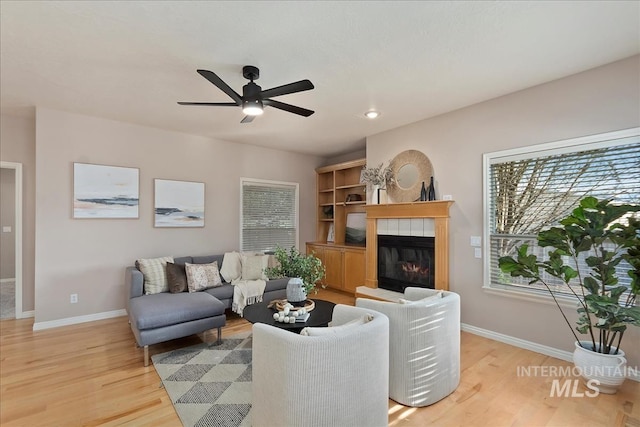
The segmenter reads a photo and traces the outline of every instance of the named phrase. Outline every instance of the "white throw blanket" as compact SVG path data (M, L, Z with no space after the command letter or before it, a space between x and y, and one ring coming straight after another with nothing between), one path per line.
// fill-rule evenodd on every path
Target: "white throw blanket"
M232 306L232 310L241 316L245 307L252 304L262 302L263 298L263 294L266 287L266 281L258 279L259 280L239 280L234 283L234 290Z

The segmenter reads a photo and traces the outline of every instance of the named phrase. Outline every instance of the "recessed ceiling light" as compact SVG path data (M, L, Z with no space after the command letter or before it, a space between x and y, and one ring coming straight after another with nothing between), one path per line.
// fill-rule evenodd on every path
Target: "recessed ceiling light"
M366 111L365 116L370 119L374 119L378 117L379 117L380 113L374 110L371 110L367 112Z

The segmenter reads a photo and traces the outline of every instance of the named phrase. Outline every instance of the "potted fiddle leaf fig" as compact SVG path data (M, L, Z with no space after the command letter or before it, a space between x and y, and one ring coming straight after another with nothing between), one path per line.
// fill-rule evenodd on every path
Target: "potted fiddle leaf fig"
M305 300L307 295L315 289L316 283L325 276L325 268L320 259L313 254L302 254L294 246L288 251L278 246L275 251L274 255L277 262L275 267L266 269L266 274L270 277L290 277L287 287L287 300L290 302L300 302Z
M537 236L538 246L554 248L544 260L530 253L526 244L517 248L517 257L506 256L499 258L499 266L502 271L516 277L530 279L530 284L541 282L551 295L576 340L573 357L574 363L589 386L596 386L602 393L614 393L624 380L626 363L623 351L619 348L628 325L640 326L640 308L637 304L637 297L640 292L640 220L635 213L640 211L640 206L614 203L610 200L599 200L593 197L586 197L559 225L540 232ZM577 299L578 318L574 329L565 314L556 297L552 278L560 279ZM627 271L629 286L620 284L619 270L615 270L624 261L630 266ZM587 339L580 340L576 332L587 335ZM583 262L588 268L581 271L577 266Z

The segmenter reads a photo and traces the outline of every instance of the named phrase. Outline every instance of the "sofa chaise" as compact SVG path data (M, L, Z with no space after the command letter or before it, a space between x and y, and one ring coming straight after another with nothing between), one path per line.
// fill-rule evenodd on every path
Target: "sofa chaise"
M211 329L218 328L218 341L221 341L221 327L226 324L225 310L232 307L234 289L232 284L225 282L220 286L197 292L182 292L178 293L162 292L149 295L145 294L144 276L137 266L129 266L125 272L125 284L127 295L127 311L130 325L138 346L144 348L144 365L148 367L149 361L148 346L162 342L204 332ZM266 301L285 298L288 278L266 280L266 287L262 299ZM224 255L211 255L209 256L193 256L178 257L173 260L175 264L209 264L217 261L221 267Z

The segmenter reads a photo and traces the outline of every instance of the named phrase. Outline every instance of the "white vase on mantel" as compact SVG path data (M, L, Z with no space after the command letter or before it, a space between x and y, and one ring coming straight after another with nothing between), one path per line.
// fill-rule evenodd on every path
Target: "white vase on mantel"
M370 204L378 204L380 203L379 196L380 191L379 193L380 186L378 185L372 185L371 200Z

